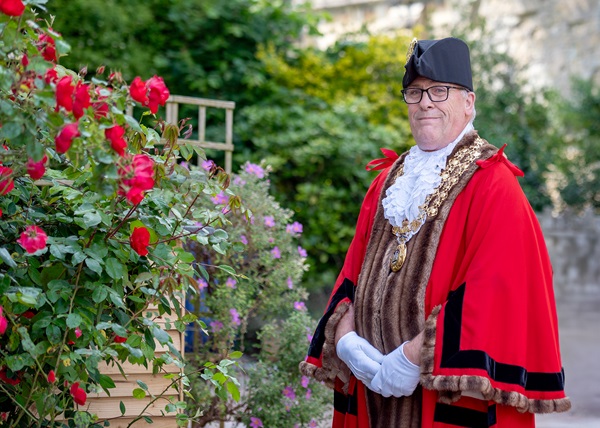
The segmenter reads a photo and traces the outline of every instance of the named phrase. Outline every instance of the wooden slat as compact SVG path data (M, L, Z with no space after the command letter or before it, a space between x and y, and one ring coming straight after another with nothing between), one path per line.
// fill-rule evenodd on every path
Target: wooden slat
M167 99L167 103L175 103L197 105L217 108L230 109L235 109L235 102L201 98L185 96L176 95L172 95Z
M147 373L151 373L151 369L150 364L148 369L142 365L133 364L129 362L122 362L121 366L126 374L134 374L134 375ZM98 364L98 368L101 373L109 375L121 375L121 374L116 364L112 365L103 362ZM164 365L163 368L164 372L169 373L179 373L180 369L174 364L170 364L168 365Z
M179 395L179 391L172 387L168 387L173 384L173 379L166 379L162 374L154 375L147 373L140 373L142 374L129 375L125 380L121 374L111 376L115 384L115 388L109 390L111 398L121 397L132 398L133 396L133 390L140 387L137 382L138 380L145 383L148 387L148 392L154 395L158 395L163 393L166 389L165 395ZM88 394L88 398L105 398L110 396L105 392L101 391L98 393L92 393Z
M142 419L140 421L136 421L131 427L138 428L176 428L177 425L175 417L152 417L153 424L149 424ZM134 418L120 418L116 419L109 420L110 424L110 428L127 428Z
M150 396L143 399L136 399L132 398L127 400L118 397L114 398L109 398L101 398L88 401L89 405L84 406L80 406L80 410L85 410L98 415L100 419L115 418L121 416L120 403L122 400L126 408L124 416L134 417L139 415L143 411L145 407L152 399ZM174 413L169 414L165 412L165 406L170 403L169 399L160 397L144 411L146 416L162 416L161 410L167 416L174 415Z

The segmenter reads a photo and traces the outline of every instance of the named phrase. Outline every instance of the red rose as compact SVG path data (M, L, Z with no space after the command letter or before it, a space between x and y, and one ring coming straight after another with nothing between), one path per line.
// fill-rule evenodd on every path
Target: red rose
M78 122L65 125L61 130L57 136L55 140L56 149L57 153L64 153L69 150L70 147L74 138L78 137L80 134L78 128Z
M146 256L148 253L147 246L148 248L150 238L150 234L148 230L144 227L135 227L130 237L130 243L132 248L141 256Z
M84 114L84 110L90 106L89 85L79 83L75 90L75 97L73 105L73 111L74 115L78 120Z
M127 147L127 143L123 137L125 130L120 125L116 125L110 128L105 129L105 135L108 140L111 141L111 145L112 149L116 151L120 156L124 156L125 152L125 148Z
M45 74L44 79L47 84L54 83L58 82L58 74L55 68L54 67L48 69Z
M25 6L21 0L0 0L0 12L10 16L19 16L23 14Z
M47 377L47 381L50 383L54 383L56 380L55 372L52 370L51 369L48 373Z
M3 309L1 305L0 308L0 335L4 334L7 328L8 322L8 320L3 315Z
M75 333L75 337L77 338L81 337L82 333L81 329L78 326L77 329L76 327L74 331Z
M73 96L76 88L72 84L72 76L65 76L61 78L56 87L56 107L57 111L62 105L66 110L70 112L73 110Z
M27 54L24 54L21 60L21 65L22 63L23 67L27 67L29 63L29 62Z
M154 185L154 162L148 155L138 154L126 160L131 162L119 168L118 172L121 177L121 183L118 194L125 195L129 202L135 205L140 203L143 199L144 195L144 191L152 189Z
M17 242L29 253L33 253L46 247L47 237L46 233L39 227L34 225L29 225L26 229L21 235Z
M47 155L44 156L40 161L36 162L30 157L26 164L27 171L32 179L35 180L42 178L45 173L46 169L45 165L48 160Z
M87 397L85 390L79 387L79 382L74 382L70 389L70 392L73 397L75 403L79 405L85 405Z
M13 373L13 377L8 377L7 373L7 369L3 366L0 370L0 380L1 380L11 385L15 385L19 384L21 380L20 379L18 373Z
M138 102L144 105L148 102L147 92L147 88L146 83L145 84L138 75L132 82L130 86L130 94L133 99Z
M127 338L116 335L114 338L114 342L117 343L122 343L126 342Z
M163 105L164 106L170 94L168 89L165 84L163 79L155 75L146 82L146 86L148 87L150 92L149 97L148 106L151 112L154 114L158 111L158 105Z
M12 168L0 166L0 195L5 195L14 189L14 184L13 180L11 176L13 172ZM6 177L5 180L1 178Z
M44 59L48 61L55 62L57 61L56 48L54 39L50 36L46 34L40 34L38 38L38 48Z
M29 310L19 315L22 317L23 317L27 319L32 319L35 315L35 313L33 311Z

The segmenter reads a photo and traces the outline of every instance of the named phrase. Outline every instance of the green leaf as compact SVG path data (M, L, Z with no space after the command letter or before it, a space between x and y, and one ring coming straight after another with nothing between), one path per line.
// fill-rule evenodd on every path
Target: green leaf
M70 313L67 317L66 323L69 328L76 328L80 326L82 322L82 317L78 314L74 313Z
M239 351L234 351L228 356L232 359L238 359L242 357L243 355L243 353Z
M29 335L28 330L24 327L19 327L17 330L21 337L21 344L24 350L28 352L33 358L36 358L43 353L43 350L40 354L40 350L35 346Z
M100 374L99 379L99 383L102 388L106 391L109 389L112 389L116 387L116 386L113 380L110 376L102 374Z
M124 401L120 401L119 408L120 406L121 415L124 415L126 412L126 408L124 403L122 402Z
M51 344L57 344L61 342L62 340L62 333L61 329L57 326L53 324L52 324L47 327L46 328L46 335Z
M4 248L0 248L0 259L5 263L11 268L15 268L18 266L17 265L12 258L9 252Z
M90 258L86 258L85 260L85 264L86 264L88 268L99 275L101 275L103 270L100 264L97 260Z
M104 301L108 295L108 287L102 284L98 284L94 290L92 294L92 299L95 303L99 303Z
M96 212L90 212L83 215L82 219L83 223L86 228L91 228L101 223L101 216Z
M107 258L105 267L107 274L113 279L121 279L124 275L124 266L115 258Z
M237 402L239 402L240 398L240 392L238 386L233 383L233 382L230 381L226 383L227 392L228 391L229 392L233 399Z
M155 326L152 330L153 336L160 342L158 343L165 344L171 342L171 338L167 332Z
M148 391L148 387L147 384L140 380L138 380L136 381L139 386L145 391Z
M142 133L143 132L137 120L131 116L129 115L124 115L125 120L132 130Z
M137 399L142 399L146 397L146 393L143 389L139 388L135 388L132 392L133 393L133 397Z
M220 265L217 267L230 275L235 276L236 274L235 270L231 267L226 265Z
M13 355L8 355L5 359L6 364L9 369L15 372L20 370L27 366L33 366L35 362L29 354L23 353L24 354Z

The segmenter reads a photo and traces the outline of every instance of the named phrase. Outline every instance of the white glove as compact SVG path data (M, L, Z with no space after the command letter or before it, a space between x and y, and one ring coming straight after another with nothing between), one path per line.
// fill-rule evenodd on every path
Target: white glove
M356 378L362 381L365 385L369 386L371 381L375 375L381 368L381 363L384 359L384 356L366 340L357 335L355 331L351 331L340 338L336 346L336 351L338 356L350 369Z
M409 361L403 351L404 345L409 342L405 342L395 350L384 357L379 370L373 378L370 386L367 385L370 389L386 397L395 396L395 397L408 396L412 394L418 385L420 376L420 367Z

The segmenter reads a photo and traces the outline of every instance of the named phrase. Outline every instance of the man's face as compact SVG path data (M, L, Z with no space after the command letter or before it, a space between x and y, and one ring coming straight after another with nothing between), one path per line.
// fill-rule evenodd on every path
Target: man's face
M423 150L428 151L437 150L445 147L457 138L469 121L473 113L475 98L475 93L456 89L450 89L447 100L442 102L432 102L427 93L423 93L421 101L416 104L408 104L409 121L413 135L418 146ZM436 85L456 87L458 85L435 81L423 77L418 77L408 87L426 89Z

